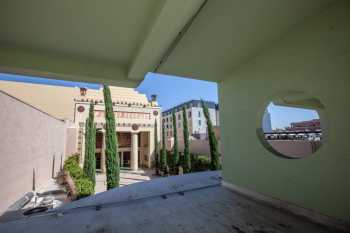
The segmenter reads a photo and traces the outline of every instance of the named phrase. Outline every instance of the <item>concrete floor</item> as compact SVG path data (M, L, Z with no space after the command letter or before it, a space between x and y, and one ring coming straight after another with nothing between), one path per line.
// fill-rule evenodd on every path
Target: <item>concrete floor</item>
M136 183L150 180L157 177L157 176L154 175L154 169L139 169L139 171L135 172L127 170L121 170L120 175L120 187ZM96 194L102 192L106 191L106 175L100 173L96 175L96 181L95 192Z
M14 233L23 232L30 233L63 232L67 233L86 232L96 233L109 232L140 232L144 233L163 232L186 232L203 233L207 232L224 233L228 232L245 233L291 233L336 232L329 229L273 208L255 202L245 198L221 186L221 178L219 172L205 172L186 175L155 179L151 181L134 184L115 189L70 203L51 212L8 223L0 224L0 233L10 232Z

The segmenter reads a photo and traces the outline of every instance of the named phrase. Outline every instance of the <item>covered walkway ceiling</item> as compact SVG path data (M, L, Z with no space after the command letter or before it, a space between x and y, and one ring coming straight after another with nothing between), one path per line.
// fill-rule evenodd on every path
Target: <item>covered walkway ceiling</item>
M0 10L0 72L40 76L58 79L104 83L125 86L136 86L147 72L158 72L216 81L223 79L236 67L245 62L278 38L295 24L329 4L330 0L272 0L266 1L254 0L250 1L230 0L211 1L197 0L156 0L134 1L120 0L116 1L72 0L53 1L31 0L2 0Z

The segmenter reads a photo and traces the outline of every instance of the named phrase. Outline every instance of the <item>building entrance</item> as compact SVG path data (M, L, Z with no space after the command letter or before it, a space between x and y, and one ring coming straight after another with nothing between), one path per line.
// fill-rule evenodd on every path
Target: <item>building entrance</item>
M101 153L95 153L96 163L96 170L97 172L101 172L102 170L101 157Z
M129 151L121 151L123 152L119 152L119 154L120 164L122 168L130 168L130 166L131 152Z

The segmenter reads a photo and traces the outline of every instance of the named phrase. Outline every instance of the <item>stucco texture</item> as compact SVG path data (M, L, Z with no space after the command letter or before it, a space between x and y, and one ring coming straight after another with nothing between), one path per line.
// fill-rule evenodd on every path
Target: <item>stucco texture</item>
M223 174L225 181L243 187L314 210L321 213L345 220L350 222L350 171L349 167L350 161L349 125L350 101L350 48L349 44L350 38L350 1L339 1L317 15L306 19L300 24L296 25L286 34L260 52L255 58L248 61L219 84L220 103L222 128L222 147L224 155ZM265 107L274 97L293 92L301 92L316 98L324 105L324 109L321 113L321 122L323 127L325 139L321 148L314 155L301 159L287 159L276 156L267 150L258 139L256 131L260 126Z
M49 184L52 176L53 160L55 154L55 173L59 171L61 155L65 156L65 142L66 126L64 122L48 115L0 91L0 120L1 124L0 137L1 141L0 154L0 185L1 189L0 196L0 214L8 208L12 204L26 193L32 190L33 180L33 169L35 169L36 188L39 190Z

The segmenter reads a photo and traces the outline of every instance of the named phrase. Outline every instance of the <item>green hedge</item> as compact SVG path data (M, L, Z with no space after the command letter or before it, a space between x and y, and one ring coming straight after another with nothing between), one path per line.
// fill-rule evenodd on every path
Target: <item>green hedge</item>
M81 178L74 181L78 199L84 197L92 195L94 192L93 183L87 178Z
M195 172L204 171L210 170L210 159L209 155L191 154L191 172ZM171 151L167 151L167 163L170 168L174 165L174 161L173 154ZM181 154L179 159L181 163L184 158L182 154ZM175 171L171 171L171 174L177 174L173 172Z
M169 169L170 174L174 175L178 175L176 173L176 170L173 168L177 167L175 166L174 153L172 151L168 151L167 149L166 153L167 159L167 165Z
M208 155L199 155L191 154L191 164L192 172L194 172L205 171L210 170L210 160Z
M82 169L79 165L79 157L74 155L72 156L71 156L65 161L64 166L64 170L68 171L70 175L73 179L79 179L84 177L84 174Z
M86 177L85 178L83 170L79 165L79 155L72 155L65 161L64 166L64 170L68 172L72 178L74 182L77 194L77 199L84 197L94 194L94 186L92 182Z
M72 155L68 157L69 158L65 160L64 165L64 170L68 171L69 170L73 167L75 167L78 163L79 165L79 156L77 155Z
M84 173L82 168L77 164L77 166L74 166L70 167L69 174L70 172L71 177L75 180L79 179L84 178Z
M80 158L79 154L75 153L77 154L73 154L70 156L69 157L66 161L69 161L67 160L72 161L76 161L74 162L79 163L79 156Z

